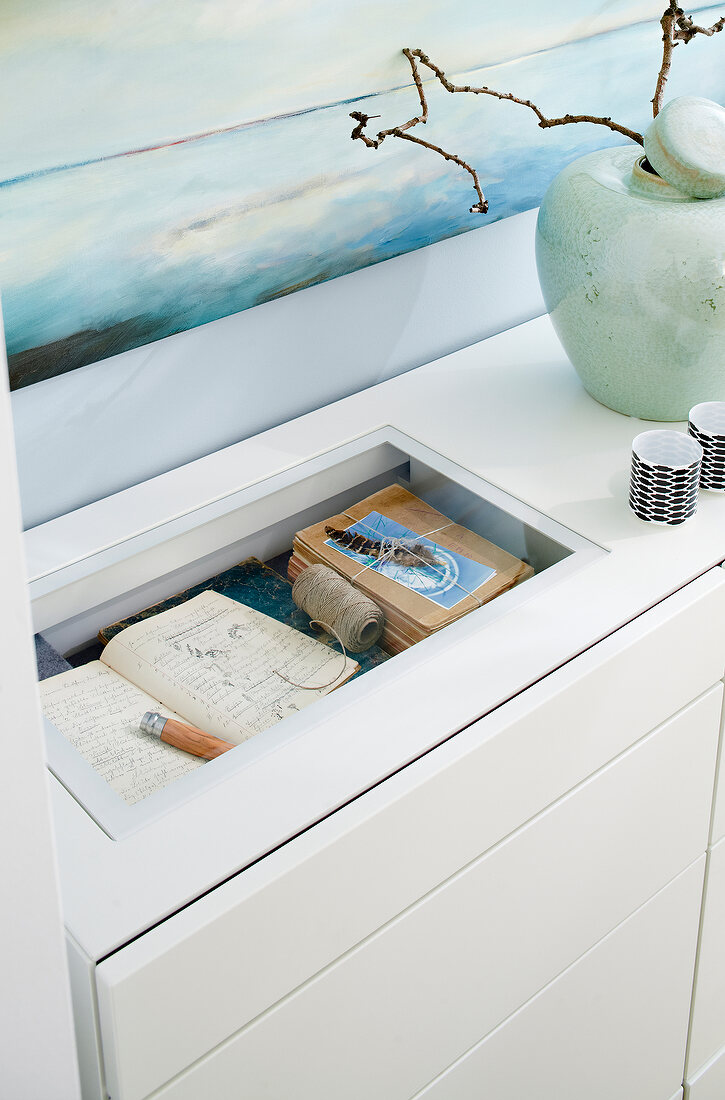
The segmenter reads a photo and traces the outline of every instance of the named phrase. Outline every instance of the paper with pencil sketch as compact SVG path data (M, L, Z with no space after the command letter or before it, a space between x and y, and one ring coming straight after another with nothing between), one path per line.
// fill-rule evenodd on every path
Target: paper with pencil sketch
M334 538L327 539L326 544L350 558L361 562L361 568L368 567L447 609L452 608L496 574L495 570L438 544L430 538L422 536L375 510L346 528L347 533L360 535L362 539L355 542L356 550ZM429 551L430 561L416 559L416 555L395 554L394 546L401 539L406 547L422 545ZM404 561L396 561L396 556Z

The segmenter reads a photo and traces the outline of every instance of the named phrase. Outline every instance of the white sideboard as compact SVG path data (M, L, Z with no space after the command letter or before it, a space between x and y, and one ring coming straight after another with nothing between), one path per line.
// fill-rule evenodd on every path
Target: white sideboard
M718 768L715 802L707 858L701 929L692 1012L692 1024L687 1062L686 1093L688 1100L715 1100L725 1094L725 820L723 816L725 788L721 761Z
M509 498L512 516L542 516L596 550L540 576L310 708L305 722L280 726L204 769L205 783L189 778L143 822L112 839L55 778L53 800L85 1100L246 1096L253 1100L383 1100L504 1098L675 1100L686 1086L694 1100L708 1100L706 1071L722 1076L725 810L721 791L713 811L721 734L725 630L725 497L703 493L697 516L676 530L643 525L627 509L628 448L642 425L601 407L584 394L545 317L28 532L26 542L36 625L61 645L247 555L276 553L285 523L315 507L320 475L290 482L288 472L388 426L490 485L491 500Z

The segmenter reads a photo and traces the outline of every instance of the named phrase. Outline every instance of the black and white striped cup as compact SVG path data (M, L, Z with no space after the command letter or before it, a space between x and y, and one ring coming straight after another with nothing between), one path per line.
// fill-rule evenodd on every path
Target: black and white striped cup
M702 446L703 456L700 477L700 488L725 492L725 401L714 401L699 404L689 411L688 433Z
M643 432L633 440L629 503L632 510L640 519L657 524L678 525L695 514L702 457L702 447L694 438L681 432L661 429Z

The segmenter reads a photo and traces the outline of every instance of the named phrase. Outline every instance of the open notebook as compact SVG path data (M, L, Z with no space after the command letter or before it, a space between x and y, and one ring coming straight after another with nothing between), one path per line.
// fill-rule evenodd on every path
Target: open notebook
M216 592L206 591L183 604L122 630L105 648L100 660L46 679L39 685L43 713L128 804L134 804L205 762L139 731L138 724L145 711L154 711L186 722L237 745L294 713L346 682L360 666L329 647L257 611ZM292 685L330 685L313 690Z

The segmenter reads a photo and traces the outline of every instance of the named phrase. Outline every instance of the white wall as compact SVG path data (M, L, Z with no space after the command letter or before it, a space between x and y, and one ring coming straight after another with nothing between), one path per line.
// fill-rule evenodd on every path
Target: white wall
M535 211L531 211L402 256L15 392L12 397L24 522L28 528L356 391L544 313L534 262Z
M6 524L0 546L0 605L4 614L0 636L0 702L3 735L3 765L0 771L0 867L2 871L2 899L0 915L0 1095L10 1100L74 1100L80 1096L60 899L39 702L34 684L34 653L26 589L7 384L4 376L0 381L0 511ZM6 373L2 324L0 320L0 372Z

